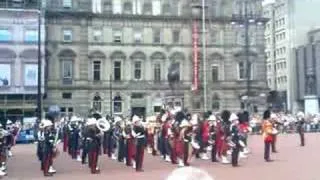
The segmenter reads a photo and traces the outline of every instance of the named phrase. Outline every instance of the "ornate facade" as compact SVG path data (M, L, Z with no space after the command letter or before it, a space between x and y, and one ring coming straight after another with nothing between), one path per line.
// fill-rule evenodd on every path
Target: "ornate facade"
M173 2L172 0L95 0L53 0L46 3L46 18L48 65L48 84L46 106L57 104L61 106L63 111L83 114L87 113L89 109L94 108L104 113L111 112L126 115L132 112L149 115L159 110L168 95L177 94L184 98L172 101L176 104L182 104L190 110L199 111L203 108L203 87L202 74L207 72L208 104L209 109L219 110L226 108L233 110L239 110L241 103L240 96L245 92L246 82L246 56L244 52L244 29L241 24L242 20L236 15L242 12L242 1L222 0L210 1L207 5L207 33L205 33L207 41L207 66L205 70L200 63L200 91L197 96L191 92L193 74L192 39L192 24L194 20L200 21L198 16L192 16L192 3L200 3L188 0L181 0ZM264 23L250 24L250 42L251 90L256 95L266 91L266 73L264 47ZM167 80L168 67L173 62L178 63L180 70L180 83L174 91L170 90ZM248 6L251 14L255 21L261 20L261 0L251 0ZM255 98L252 102L259 105L260 99ZM199 49L201 49L201 40L199 40ZM202 64L201 52L199 60Z
M24 116L34 116L37 105L38 68L38 49L41 48L42 72L42 81L44 78L44 69L45 65L44 60L44 19L42 17L42 24L40 24L41 32L41 45L38 44L39 23L39 14L37 2L25 1L16 1L6 0L0 2L0 119L8 118L14 121L20 119ZM42 92L44 92L44 86L41 86Z

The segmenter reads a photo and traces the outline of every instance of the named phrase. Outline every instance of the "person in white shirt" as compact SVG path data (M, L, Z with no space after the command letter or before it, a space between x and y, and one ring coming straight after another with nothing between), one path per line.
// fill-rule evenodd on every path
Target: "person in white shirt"
M168 176L166 180L202 180L214 180L207 172L201 169L192 167L185 167L174 170L169 176Z

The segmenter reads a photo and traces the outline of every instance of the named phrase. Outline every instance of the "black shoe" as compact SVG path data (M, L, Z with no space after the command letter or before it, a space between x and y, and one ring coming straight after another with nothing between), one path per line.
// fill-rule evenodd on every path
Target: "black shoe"
M53 173L45 173L44 175L45 177L49 177L53 176Z
M273 160L269 159L265 159L266 162L273 162Z

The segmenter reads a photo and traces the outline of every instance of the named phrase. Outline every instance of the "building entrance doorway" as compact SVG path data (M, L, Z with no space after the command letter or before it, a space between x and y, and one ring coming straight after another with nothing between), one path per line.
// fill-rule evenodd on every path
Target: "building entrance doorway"
M132 107L131 110L132 115L137 115L137 116L145 118L146 110L146 108L144 107Z

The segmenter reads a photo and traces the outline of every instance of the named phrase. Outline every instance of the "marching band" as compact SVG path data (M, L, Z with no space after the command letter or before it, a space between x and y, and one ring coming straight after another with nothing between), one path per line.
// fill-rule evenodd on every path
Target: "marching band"
M37 154L44 176L52 176L57 172L54 168L54 161L59 155L59 145L62 140L63 144L63 152L68 154L70 158L83 164L88 164L89 169L92 174L100 174L99 161L99 156L105 155L114 160L124 163L126 166L134 168L136 172L143 172L143 164L145 151L154 156L160 155L165 162L169 162L179 167L188 166L192 165L193 159L198 158L205 160L210 160L215 163L230 164L234 167L239 166L239 160L247 157L249 153L247 138L251 130L248 113L244 112L236 114L226 110L219 113L206 112L201 118L201 114L190 114L182 110L181 106L171 109L162 109L160 113L154 116L147 117L144 119L136 115L127 118L116 116L113 118L109 116L104 117L99 113L92 114L85 118L73 115L63 117L55 116L48 116L40 122L39 126L37 148ZM15 143L15 139L19 131L18 127L8 120L5 129L0 125L0 176L6 176L6 166L8 157L12 157L11 148ZM267 109L263 115L262 133L265 146L264 160L268 162L272 161L270 157L270 153L275 143L276 137L278 133L277 126L277 117ZM297 113L298 123L297 129L301 140L301 146L304 146L304 133L303 129L304 117L303 112Z

